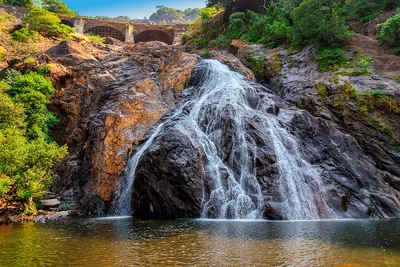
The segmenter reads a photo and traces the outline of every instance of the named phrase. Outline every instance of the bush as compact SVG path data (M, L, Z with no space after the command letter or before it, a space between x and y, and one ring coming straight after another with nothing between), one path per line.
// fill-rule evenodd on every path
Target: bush
M199 38L195 40L196 47L199 49L206 47L208 45L209 41L205 39Z
M37 32L31 31L26 28L22 28L22 29L16 31L11 34L12 39L19 42L25 42L29 40L34 40L38 39L38 35Z
M339 8L337 8L333 0L322 1L320 0L305 0L292 12L294 37L294 45L303 45L316 44L325 47L335 47L342 45L349 33L343 17L339 15Z
M204 21L211 19L218 11L215 7L212 7L208 8L204 8L200 10L200 16L203 22Z
M34 4L34 1L32 0L4 0L4 4L12 5L21 6L28 8L33 8Z
M62 24L59 18L54 14L46 10L38 8L33 10L25 17L23 19L24 22L28 23L29 30L36 31L47 37L70 38L69 35L70 33L74 32L74 29L66 25Z
M183 34L181 38L181 44L184 45L190 41L191 39L191 37L187 34Z
M400 50L400 14L397 14L388 19L381 27L380 30L378 37L379 42L386 45L390 46L395 47L394 53L395 53Z
M49 124L56 119L47 109L46 105L54 94L54 89L49 80L33 72L23 75L16 71L8 71L6 81L0 81L0 191L0 195L4 195L12 188L19 198L26 203L25 211L28 215L35 212L35 201L44 195L53 178L51 171L52 166L67 154L67 146L60 147L54 142L46 138L49 130ZM38 134L32 134L33 131Z
M16 103L20 103L25 107L27 116L26 122L28 127L27 136L32 139L41 137L47 140L52 140L48 135L50 127L48 127L54 123L55 115L47 110L47 106L50 102L50 98L54 95L55 91L50 80L34 72L30 72L24 75L21 75L14 77L15 73L9 72L7 76L6 80L10 82L11 87L8 92Z
M4 47L0 46L0 61L3 60L4 57L7 53L7 51Z
M347 63L347 59L345 55L344 56L344 51L340 48L329 48L318 51L317 61L318 59L320 69L323 71L333 70L337 69L342 66L343 66Z
M100 44L104 44L105 43L105 39L100 36L96 35L87 35L87 36L89 39L90 40L93 42Z
M42 0L43 6L43 8L51 12L58 13L56 14L61 14L65 15L69 17L75 17L76 15L76 13L74 11L70 10L66 3L63 2L59 0Z
M399 0L355 0L351 1L346 1L346 5L344 6L344 10L350 19L356 19L362 22L367 22L372 19L373 19L379 14L386 10L390 9L399 4Z

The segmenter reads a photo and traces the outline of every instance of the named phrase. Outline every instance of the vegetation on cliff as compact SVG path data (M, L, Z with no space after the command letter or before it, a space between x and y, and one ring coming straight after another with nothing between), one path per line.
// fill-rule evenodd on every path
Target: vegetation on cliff
M299 48L309 45L317 45L320 54L319 58L322 68L326 70L345 63L344 54L340 50L351 36L351 32L348 26L348 21L355 21L362 22L375 17L381 12L394 9L400 5L400 0L376 0L372 1L356 0L349 1L331 0L303 0L279 0L271 1L259 0L253 1L211 0L207 2L210 8L204 9L200 13L215 11L211 17L201 16L200 20L192 24L191 34L183 37L184 43L192 42L197 48L210 47L226 48L235 39L240 39L255 44L265 44L272 48L282 45L287 45L293 48ZM379 39L382 44L393 46L396 54L399 50L398 46L399 42L398 29L400 24L399 15L395 15L382 25ZM225 8L224 14L215 17L217 9L211 7ZM334 58L338 59L331 62Z
M66 146L61 147L56 144L49 135L49 131L58 121L54 114L48 111L47 106L55 92L50 80L35 72L28 72L23 75L16 71L9 71L5 79L0 82L0 191L0 198L8 194L16 194L25 204L25 214L33 214L36 210L35 201L44 196L53 178L51 170L54 164L66 156L67 152Z
M169 8L165 6L157 6L157 11L152 14L149 18L149 19L155 23L160 24L169 24L184 23L182 24L188 23L199 18L200 10L201 9L195 8L194 9L190 8L185 10L180 10L172 8Z
M70 33L75 31L71 28L62 24L59 18L51 11L50 4L58 1L49 0L45 6L33 8L23 20L27 26L19 29L14 26L18 23L12 15L0 11L0 64L3 74L0 81L0 199L19 199L24 205L25 214L30 215L36 213L36 202L46 194L54 176L52 169L56 163L63 159L67 154L67 147L57 145L51 136L50 131L59 121L53 113L49 111L47 107L56 91L50 79L46 76L49 72L49 66L39 64L35 57L36 47L45 46L51 42L48 38L71 39ZM8 60L20 58L27 67L21 72L11 69L6 70ZM21 2L12 3L19 5L27 6ZM28 66L36 66L34 69Z

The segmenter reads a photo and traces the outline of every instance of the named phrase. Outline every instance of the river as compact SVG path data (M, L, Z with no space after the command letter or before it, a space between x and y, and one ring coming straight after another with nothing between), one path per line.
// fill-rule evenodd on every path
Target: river
M338 220L316 221L276 221L214 220L141 220L128 217L118 218L75 218L41 224L29 223L0 226L0 266L212 266L344 266L348 267L365 266L400 266L400 220Z

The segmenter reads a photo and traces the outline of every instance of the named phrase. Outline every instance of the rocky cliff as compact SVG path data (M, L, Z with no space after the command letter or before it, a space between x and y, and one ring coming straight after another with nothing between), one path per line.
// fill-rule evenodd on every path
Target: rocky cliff
M62 121L52 132L57 143L68 144L70 154L62 164L57 168L58 176L54 184L53 191L60 194L64 200L73 201L84 213L99 215L104 213L113 196L118 180L131 154L132 143L138 143L147 131L166 113L174 108L177 100L189 80L192 68L198 61L198 57L180 52L169 46L157 42L137 44L133 46L84 47L80 44L70 41L66 41L46 52L51 59L66 68L64 75L55 79L58 84L59 90L50 107Z
M71 201L85 214L102 215L113 212L113 205L120 181L129 171L125 166L162 122L166 127L143 154L138 164L135 177L132 204L133 211L137 216L163 218L217 216L221 211L212 196L215 190L205 167L209 162L207 151L192 124L181 119L189 114L198 97L202 98L202 79L208 78L198 56L181 52L176 48L156 42L117 46L111 45L103 46L90 44L76 37L77 42L64 41L38 56L38 62L44 62L52 66L51 76L58 90L50 108L62 121L53 131L54 139L61 144L68 144L70 155L56 168L57 176L52 189L66 201ZM252 180L247 184L250 194L249 198L261 217L271 219L288 219L286 198L280 187L282 169L278 163L282 161L274 143L281 143L288 155L293 154L292 141L301 160L293 163L311 193L316 187L319 193L303 196L304 201L311 201L314 206L310 211L317 218L336 218L398 217L400 208L400 164L399 139L400 125L398 105L399 101L399 81L390 77L398 75L397 61L389 61L383 52L377 54L368 75L351 75L345 71L339 73L318 71L315 48L309 47L298 53L290 53L284 49L269 50L262 47L242 45L231 50L237 56L224 52L211 52L210 56L219 60L244 76L251 89L245 96L247 106L257 111L256 115L242 113L249 155L255 157L250 161L257 184ZM235 151L237 111L227 104L222 113L218 112L218 136L210 133L210 141L219 136L220 142L214 143L222 165L228 166L234 178L239 171L237 165L246 153ZM277 122L272 126L288 133L278 137L265 127L265 117ZM262 72L257 72L257 80L267 87L255 83L256 77L243 63L253 68L255 59L262 62ZM10 67L23 70L35 68L27 65L22 59L9 62ZM201 129L212 122L214 118L207 117L199 123ZM317 171L318 175L302 172L302 165ZM366 50L374 51L372 43L362 42ZM233 209L228 208L225 213L228 218L235 217ZM215 102L206 105L212 115ZM178 109L183 114L171 120ZM209 206L204 214L205 198Z

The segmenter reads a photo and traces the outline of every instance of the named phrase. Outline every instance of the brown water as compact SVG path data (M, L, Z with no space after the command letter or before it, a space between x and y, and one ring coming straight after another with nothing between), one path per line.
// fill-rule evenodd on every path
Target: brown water
M123 219L72 219L44 224L29 223L21 225L0 226L0 266L179 266L345 266L349 267L364 266L400 266L400 220L376 221L357 220L337 221L306 221L278 222L256 221L218 221L196 220L146 221L129 218Z

